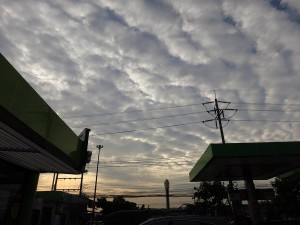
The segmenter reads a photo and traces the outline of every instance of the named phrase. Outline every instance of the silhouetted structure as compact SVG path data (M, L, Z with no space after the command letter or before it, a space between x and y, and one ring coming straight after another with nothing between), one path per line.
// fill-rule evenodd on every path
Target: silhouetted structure
M87 220L87 212L86 210L88 205L91 200L81 195L74 195L67 193L59 191L41 191L36 193L35 203L33 208L33 212L32 221L31 225L49 225L53 224L74 225L74 224L81 225L86 224Z
M87 148L89 133L90 129L85 129L78 137L51 108L25 80L1 54L0 55L0 146L0 174L1 178L0 183L0 224L5 225L26 225L30 224L31 212L38 181L39 174L45 172L78 174L85 170L85 166L87 157Z
M200 181L225 181L231 178L234 180L244 180L247 192L250 214L254 225L261 223L261 214L258 203L253 180L266 180L278 176L283 176L294 175L298 171L300 158L300 142L269 142L265 143L240 143L218 144L211 144L206 150L189 174L191 182Z

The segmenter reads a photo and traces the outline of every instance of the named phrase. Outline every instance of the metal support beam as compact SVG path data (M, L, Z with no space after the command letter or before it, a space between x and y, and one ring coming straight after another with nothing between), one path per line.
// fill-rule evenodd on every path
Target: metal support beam
M248 196L248 203L249 209L252 225L261 225L262 223L262 217L259 206L256 194L255 186L253 180L250 168L249 166L243 166L242 169L243 169L244 181Z

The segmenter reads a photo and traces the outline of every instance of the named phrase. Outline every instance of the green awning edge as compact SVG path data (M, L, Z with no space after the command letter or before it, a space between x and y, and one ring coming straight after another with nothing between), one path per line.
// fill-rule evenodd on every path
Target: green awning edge
M87 139L83 140L82 137L78 137L54 111L40 96L5 58L0 52L0 64L1 68L0 73L0 106L40 136L63 152L65 154L71 158L74 163L74 167L78 170L82 170L84 161L83 160L84 156L86 155L88 135L89 129L83 130L88 134L84 136Z
M189 174L190 181L194 181L194 180L197 176L199 172L200 171L208 164L213 157L213 152L212 147L213 146L209 145L205 152L203 154L192 169Z
M300 142L265 142L243 143L237 143L215 144L210 145L213 150L214 156L221 157L263 157L276 156L295 155L299 155L300 151Z
M280 175L278 176L280 179L291 178L293 179L294 178L300 177L300 168L296 169L295 169L288 172Z
M233 157L239 158L239 157L243 158L252 157L268 157L275 156L279 157L288 155L291 156L300 154L300 142L259 142L257 143L240 143L214 144L210 144L203 154L189 173L189 177L191 182L197 181L196 179L198 175L215 157L224 158L228 157L235 158ZM295 170L284 174L285 176L289 175L290 176L295 174L299 170ZM299 171L300 174L300 168Z

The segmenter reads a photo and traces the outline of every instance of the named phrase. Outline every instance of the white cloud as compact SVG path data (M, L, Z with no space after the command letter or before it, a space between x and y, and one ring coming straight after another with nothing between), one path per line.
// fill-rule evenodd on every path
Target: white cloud
M208 0L198 1L113 1L42 1L37 3L29 0L20 2L6 1L1 4L0 27L0 48L2 53L66 122L78 134L84 126L92 128L89 149L94 151L93 162L96 158L96 143L105 145L101 156L103 160L120 160L124 158L128 161L136 159L157 159L158 165L142 167L103 168L101 178L104 190L109 190L116 193L124 188L130 189L133 183L140 184L141 179L147 187L160 186L166 177L178 185L188 182L188 173L210 142L221 142L218 129L207 128L201 121L211 119L201 104L183 107L176 106L202 103L213 100L215 89L219 100L232 102L229 107L242 109L231 119L256 120L283 120L298 121L299 117L295 103L298 99L300 65L299 24L297 20L300 8L297 0L280 1L289 8L278 9L267 1ZM299 123L276 123L231 121L224 130L227 142L281 141L295 141L299 135ZM184 156L190 160L189 164L181 167L173 164L162 166L161 158L169 158L182 164ZM147 129L185 123L195 124L158 129ZM95 168L91 167L88 180L91 187ZM99 134L136 130L137 131L108 135ZM241 102L264 103L263 105L240 104ZM198 114L175 116L173 115L202 112ZM256 110L275 110L283 112L254 111ZM265 103L282 103L286 105L270 105ZM123 122L142 118L142 121ZM163 117L159 119L145 120L149 118ZM112 189L109 185L116 185Z

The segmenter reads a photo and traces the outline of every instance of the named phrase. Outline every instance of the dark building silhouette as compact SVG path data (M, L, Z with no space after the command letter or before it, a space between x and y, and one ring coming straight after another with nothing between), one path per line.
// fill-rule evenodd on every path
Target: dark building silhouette
M0 224L5 225L15 225L13 224L25 225L30 224L33 204L38 182L39 174L48 172L59 173L79 174L85 170L89 129L85 129L78 137L51 108L0 53L0 162L0 199Z

